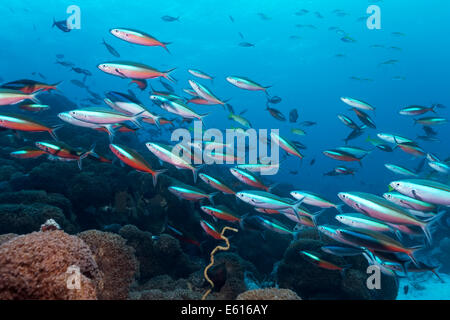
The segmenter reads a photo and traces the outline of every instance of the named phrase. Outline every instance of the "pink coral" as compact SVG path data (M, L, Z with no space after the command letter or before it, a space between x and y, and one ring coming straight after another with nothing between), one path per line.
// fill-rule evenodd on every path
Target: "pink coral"
M0 292L0 299L96 299L98 289L102 289L101 274L88 246L78 237L69 235L59 230L44 232L36 232L26 235L16 237L0 245ZM67 271L74 266L80 269L80 289L69 289Z

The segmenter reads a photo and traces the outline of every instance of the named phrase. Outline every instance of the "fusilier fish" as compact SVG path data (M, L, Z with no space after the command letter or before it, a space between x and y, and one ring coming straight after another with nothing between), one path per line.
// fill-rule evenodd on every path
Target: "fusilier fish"
M333 207L338 209L340 207L336 204L335 204L329 200L315 193L307 191L292 191L291 193L290 191L291 196L298 200L300 200L304 203L313 206L323 208L333 208Z
M15 114L1 112L0 115L0 127L8 129L21 131L32 132L47 132L57 141L57 137L55 131L62 127L62 125L59 125L51 127L24 116Z
M383 193L383 197L389 201L390 201L404 208L409 209L425 212L437 211L435 210L437 209L436 205L432 204L413 198L404 195L400 193L394 192Z
M188 72L193 75L199 78L206 79L213 81L214 77L213 77L202 71L194 69L189 69Z
M398 114L412 116L421 115L423 114L431 111L431 112L435 113L434 108L434 106L428 107L420 106L416 105L412 105L412 106L405 107L400 110Z
M202 228L206 233L212 237L217 240L222 240L221 234L214 228L211 224L204 220L203 219L200 223L200 224Z
M114 144L110 144L110 150L122 161L126 164L135 169L142 172L150 173L153 178L153 185L156 186L158 176L163 173L167 171L167 169L157 170L152 169L150 165L139 153L132 149L122 145Z
M354 230L338 229L337 233L342 236L345 240L349 241L358 246L363 247L374 250L385 252L399 252L407 254L411 259L415 263L417 263L413 254L416 250L423 248L423 246L419 246L408 248L404 247L401 243L393 239L388 236L378 232L374 232L366 230Z
M258 177L250 172L237 168L231 168L230 171L238 180L247 185L260 189L267 191L269 191L271 187L266 186Z
M171 147L164 145L160 143L148 142L146 146L157 158L164 162L169 163L173 165L178 169L187 169L193 171L194 183L195 183L197 179L198 172L201 167L195 167L188 161L183 157L181 157L177 154L173 152Z
M98 68L103 72L123 78L136 79L140 80L147 79L151 79L161 77L163 77L170 81L175 82L175 79L170 76L170 73L176 69L174 68L167 71L160 71L154 68L144 64L132 62L122 61L116 61L114 62L109 62L103 63L98 65Z
M223 205L212 207L214 206L201 206L202 211L215 218L235 223L240 221L240 217L235 214L232 210L227 207Z
M306 258L306 260L315 265L321 268L329 270L338 271L342 271L348 268L350 266L342 267L325 260L324 259L319 257L315 254L313 252L307 251L300 251L301 255Z
M206 87L193 80L189 80L189 83L194 91L196 92L196 95L211 102L216 104L225 105L226 103L227 102L221 100L213 94L211 90L210 90Z
M414 119L414 122L417 123L428 126L445 124L449 121L445 118L441 117L424 117L419 119Z
M414 176L414 177L418 176L417 173L414 172L408 169L398 165L388 163L384 165L386 168L395 173L406 176Z
M62 142L56 141L57 142L47 141L39 141L35 143L36 147L45 152L60 159L64 159L70 161L77 161L80 171L82 168L82 160L87 157L94 152L95 145L91 147L91 149L87 151L79 151Z
M408 179L406 180L394 181L390 183L390 187L394 189L404 195L430 203L440 205L446 206L450 206L450 186L433 180L417 179Z
M104 108L90 107L92 108L78 109L69 111L69 115L78 120L82 121L96 124L101 125L114 124L121 123L127 121L131 121L139 127L142 127L138 121L140 117L141 119L141 114L130 116L110 109Z
M299 210L300 204L301 206L301 201L297 202L293 202L292 200L283 198L280 197L265 191L245 190L245 191L236 192L236 196L243 201L257 208L261 208L275 210L279 210L290 209L294 210L295 214L300 215Z
M287 153L300 158L302 160L304 156L300 152L293 142L292 142L276 133L272 131L270 134L271 138L272 138L273 142L280 146L283 150L287 152Z
M374 231L379 232L387 232L391 231L390 226L386 223L366 216L362 214L356 213L346 213L344 214L340 214L335 216L336 220L348 226L355 228Z
M378 133L377 136L381 139L385 141L393 144L402 143L413 143L414 141L412 140L398 135L386 133Z
M125 28L115 28L110 30L110 33L118 38L131 43L146 46L160 46L169 52L167 46L171 42L162 42L150 35L144 32L138 30Z
M44 154L45 154L45 152L39 148L31 147L27 146L29 147L24 147L14 151L10 153L10 156L15 158L22 159L32 159L37 158Z
M0 106L9 105L13 105L22 102L26 100L30 100L38 104L40 103L36 96L40 92L30 93L32 94L25 93L19 90L8 89L0 88Z
M342 201L354 209L370 217L389 223L403 225L412 225L420 227L426 235L427 239L431 242L431 235L428 222L421 221L401 207L381 197L372 194L361 192L342 192L337 195Z
M176 184L178 185L173 185L168 187L168 190L179 198L182 199L190 201L199 201L203 199L207 199L212 203L214 204L213 199L213 197L219 192L216 192L209 194L206 193L202 190L198 188L191 186L183 184Z
M272 86L265 86L265 87L249 79L244 77L232 76L228 76L226 79L228 82L239 88L252 91L263 91L267 93L267 89L271 87Z
M345 103L355 108L364 110L368 110L372 111L376 109L375 108L366 102L352 98L348 97L341 97L341 100Z
M202 180L207 184L215 189L220 191L225 194L230 194L234 195L236 192L234 191L224 183L218 179L204 173L200 173L199 175Z

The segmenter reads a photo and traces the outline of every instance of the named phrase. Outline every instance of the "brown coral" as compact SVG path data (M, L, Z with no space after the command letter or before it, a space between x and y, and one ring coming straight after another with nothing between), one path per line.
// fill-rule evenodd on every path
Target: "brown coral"
M1 245L6 242L18 236L17 234L11 233L6 233L8 234L4 234L0 235L0 245Z
M97 288L101 288L101 276L96 263L88 246L78 237L71 236L59 230L45 232L36 232L26 235L16 237L0 245L0 294L0 299L96 299ZM80 289L68 289L68 275L67 271L73 266L80 269Z
M288 289L268 288L263 289L259 289L246 291L240 294L235 300L301 300L301 298L294 292Z
M94 230L90 230L81 233L78 235L90 248L93 254L94 258L103 274L103 289L98 291L98 299L127 299L129 288L134 280L135 273L138 269L138 263L134 255L134 249L126 245L126 240L120 236L115 234Z

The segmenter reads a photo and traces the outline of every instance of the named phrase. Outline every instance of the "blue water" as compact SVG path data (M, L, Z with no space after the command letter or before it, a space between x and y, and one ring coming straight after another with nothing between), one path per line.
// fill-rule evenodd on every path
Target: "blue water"
M450 106L448 87L450 43L447 39L449 2L444 0L416 1L382 1L374 3L381 8L381 30L368 30L365 20L359 21L372 1L254 1L213 1L207 0L185 1L125 1L121 0L75 1L27 1L13 0L0 2L2 39L0 75L4 82L25 78L44 81L30 74L35 71L44 74L49 84L64 80L59 87L61 93L76 103L88 96L85 90L69 83L73 79L83 80L81 76L55 63L55 54L64 54L64 59L93 72L86 82L94 92L133 90L151 111L173 118L149 101L149 90L142 92L129 85L129 81L103 73L96 66L102 62L118 60L141 62L161 70L176 69L171 75L178 80L174 86L178 94L189 87L188 80L193 78L186 69L199 69L215 77L214 81L195 79L207 86L221 99L228 99L237 112L248 109L244 116L250 120L254 128L279 129L281 134L307 145L303 161L291 156L282 166L280 173L269 180L290 183L296 188L320 193L337 202L337 193L341 191L363 191L382 194L395 176L383 166L388 162L414 169L420 162L399 150L389 153L374 149L362 162L362 168L356 163L343 163L323 156L322 151L345 145L342 140L351 132L337 119L337 114L346 114L359 123L356 116L339 98L347 96L367 101L376 108L376 113L370 113L378 129L367 129L363 135L348 144L368 149L374 147L365 141L368 135L374 138L378 132L394 133L413 139L424 134L421 125L413 125L413 117L398 115L400 108L410 105L429 106L434 103ZM299 125L275 120L265 109L267 99L264 93L241 90L228 83L225 79L229 75L245 76L269 88L269 94L281 97L283 102L273 106L288 116L290 110L297 107L300 121L317 121L317 126L303 128L308 135L300 137L291 134L290 129ZM170 54L160 47L145 47L127 43L111 35L108 30L115 27L127 27L145 31L162 41L169 42ZM238 125L227 119L228 113L220 106L193 106L198 113L211 112L205 120L206 127L224 129ZM450 125L435 126L440 142L419 141L420 147L445 159L449 156ZM67 17L66 8L74 4L81 8L81 29L66 33L51 27L53 19L62 20ZM357 169L356 176L324 177L323 173L330 171L339 164ZM335 25L357 41L351 44L341 41L342 36L329 28ZM103 38L121 54L121 59L113 57L102 44ZM180 21L166 22L161 19L163 15L180 16ZM436 110L439 116L450 118L449 108ZM237 46L242 40L254 43L255 47L248 48ZM349 14L341 18L332 12L339 8ZM293 14L303 8L311 11L303 17ZM399 60L396 65L379 65L390 59ZM317 29L297 28L297 24L314 25ZM352 76L373 79L369 81L351 80ZM163 89L157 80L149 80L157 89ZM265 13L271 20L263 20L257 13ZM299 175L290 175L289 170L299 170ZM316 18L315 11L320 12L324 19ZM395 76L405 77L400 81L391 80ZM405 36L394 36L392 32L401 32ZM386 48L372 48L377 43ZM391 46L400 47L401 51L390 49ZM313 167L309 164L312 159L317 159ZM54 113L67 110L63 106ZM341 59L335 54L345 54Z
M370 2L341 1L338 5L333 1L299 4L293 1L272 2L246 1L244 6L240 1L215 2L207 1L168 1L163 4L114 1L79 1L75 3L81 8L81 29L67 34L50 28L53 16L58 20L67 18L66 9L74 1L53 1L46 3L30 1L15 1L1 4L7 14L0 22L2 30L15 30L3 33L0 57L4 62L0 74L5 79L29 78L32 71L44 73L51 83L78 76L55 63L55 53L64 53L65 59L91 70L95 75L88 79L89 86L99 92L110 90L123 90L127 85L126 81L103 73L95 68L101 62L115 60L101 44L103 38L121 53L121 59L145 63L161 70L177 67L173 75L178 81L177 88L188 88L188 68L196 68L215 76L216 80L211 88L216 95L229 100L236 110L250 109L246 115L256 128L276 128L290 136L288 126L273 119L264 109L266 98L261 92L246 92L227 83L224 78L229 75L242 75L264 85L273 85L269 92L283 98L282 104L274 106L287 114L293 108L298 108L301 120L316 120L320 125L305 129L309 135L300 139L307 147L305 162L317 158L316 166L301 173L301 186L313 186L316 191L334 193L342 189L355 188L384 190L390 176L382 165L393 159L400 164L413 164L409 156L397 151L392 155L376 151L366 159L356 178L328 179L339 183L323 185L319 181L323 172L331 169L337 162L320 154L325 149L340 146L344 137L350 132L336 118L337 113L344 113L356 118L340 100L340 96L350 96L367 101L377 108L375 119L378 129L366 131L373 137L378 132L393 132L413 138L421 131L419 126L412 126L412 120L397 114L399 108L410 104L427 105L434 103L449 104L446 87L449 65L447 61L449 45L445 40L446 13L450 7L446 1L416 2L411 6L399 1L378 3L381 9L381 30L368 30L365 21L355 21L364 14ZM160 47L143 47L126 43L109 34L109 29L118 25L146 31L161 40L170 42L171 56ZM216 106L208 107L198 106L195 110L216 109L205 123L210 127L218 121L226 123L227 112ZM60 88L70 99L84 93L84 89L75 87L67 81ZM445 141L441 143L421 143L425 149L445 157ZM327 29L336 25L355 39L357 43L344 43L336 32ZM181 16L180 22L166 23L159 18L163 15ZM349 144L369 148L364 136ZM379 66L380 62L395 58L400 61L397 65ZM400 47L403 51L381 48L370 48L374 44ZM306 16L297 16L293 13L304 7L311 11ZM237 45L242 40L257 44L251 48L244 48ZM346 17L338 17L331 12L338 8L348 13ZM373 82L360 82L348 78L352 76L373 79ZM449 134L448 125L439 129L441 138ZM294 27L299 24L313 24L317 29ZM293 169L300 165L296 158L288 162ZM258 15L260 11L272 19L263 21ZM406 77L405 81L392 81L393 76ZM406 36L394 37L391 32L402 32ZM318 19L314 14L315 10L322 13L323 19ZM301 36L300 40L289 40L290 35ZM149 105L146 93L140 99ZM344 58L333 57L338 53L346 54ZM290 176L282 174L279 178L288 180ZM357 185L360 180L366 181L366 186ZM242 32L246 40L240 39L238 32ZM236 22L231 22L228 15L232 16ZM439 110L441 114L448 110Z

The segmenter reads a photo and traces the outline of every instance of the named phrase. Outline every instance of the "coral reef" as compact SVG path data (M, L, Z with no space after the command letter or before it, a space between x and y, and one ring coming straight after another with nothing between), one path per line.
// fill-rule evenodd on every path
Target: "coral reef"
M78 237L69 235L59 230L44 232L34 232L30 234L15 237L0 246L0 295L0 299L97 299L97 290L102 288L101 274L88 246ZM79 268L81 285L79 290L75 289L69 289L68 282L68 273L69 267Z
M163 275L161 276L156 276L143 285L132 289L134 290L130 294L130 299L143 300L164 300L168 299L173 300L200 300L202 296L201 288L194 287L190 281L186 279L173 280L170 276Z
M18 236L17 234L9 233L5 234L1 234L0 237L0 245Z
M126 240L120 236L115 234L93 230L89 230L78 234L78 237L84 241L89 247L97 264L99 269L102 273L103 285L102 289L98 291L98 298L108 300L127 299L130 286L134 280L134 276L138 269L138 264L134 254L134 249L126 245Z
M168 275L175 278L187 277L187 276L201 267L199 263L189 258L182 250L178 240L167 234L163 234L154 238L151 233L139 230L136 226L130 225L126 225L119 230L119 234L127 240L127 244L135 249L135 254L140 266L140 274L139 281L142 283L158 275Z
M246 273L254 274L256 278L260 278L257 270L253 264L243 259L235 253L229 252L223 252L225 253L220 253L215 256L215 265L220 266L225 271L221 271L224 275L218 278L224 278L223 285L217 287L217 280L213 280L215 284L214 290L210 295L214 295L215 299L226 300L233 300L241 293L248 290L245 279ZM210 278L214 278L211 274Z
M78 228L68 220L60 208L50 205L39 203L35 203L33 204L0 204L0 233L11 233L24 234L39 230L40 226L49 219L53 219L65 230L69 233L74 233Z
M324 238L325 242L319 241L317 231L309 231L299 235L300 239L291 243L278 267L276 271L277 280L279 287L293 290L303 299L395 299L398 289L396 284L394 278L386 276L382 274L381 281L381 289L368 289L366 282L368 276L366 272L368 264L366 260L360 256L343 258L321 252L321 247L326 243L333 243ZM328 270L313 265L298 253L303 250L311 251L318 253L323 258L330 262L340 266L351 265L350 269L343 272Z
M291 290L287 289L269 288L263 288L265 289L259 289L246 291L238 295L237 300L302 300L296 293Z

